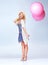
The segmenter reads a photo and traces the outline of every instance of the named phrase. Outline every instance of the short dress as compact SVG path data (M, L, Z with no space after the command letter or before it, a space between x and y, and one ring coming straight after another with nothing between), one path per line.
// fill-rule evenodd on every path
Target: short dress
M21 42L23 42L22 30L22 25L21 24L17 24L18 25L19 33L18 40L19 44Z
M26 26L24 21L22 19L20 24L18 24L19 32L18 41L20 42L24 41L25 44L28 44L28 40L23 29L24 27L26 30Z

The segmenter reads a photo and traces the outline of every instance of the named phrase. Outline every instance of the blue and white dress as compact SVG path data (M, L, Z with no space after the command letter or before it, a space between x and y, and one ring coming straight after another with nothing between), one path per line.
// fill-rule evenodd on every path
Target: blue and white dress
M23 41L22 30L22 25L21 24L17 24L18 26L19 32L18 41L21 42Z
M18 41L20 42L24 41L26 45L28 42L28 40L23 29L24 28L26 28L25 23L22 19L20 24L16 24L18 25L19 32Z

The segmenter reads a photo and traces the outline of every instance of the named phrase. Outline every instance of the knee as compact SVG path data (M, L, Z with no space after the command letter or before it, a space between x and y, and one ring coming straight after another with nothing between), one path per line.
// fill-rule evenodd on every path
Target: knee
M22 41L21 46L25 46L24 41L23 43Z
M28 47L28 44L25 44L25 47Z

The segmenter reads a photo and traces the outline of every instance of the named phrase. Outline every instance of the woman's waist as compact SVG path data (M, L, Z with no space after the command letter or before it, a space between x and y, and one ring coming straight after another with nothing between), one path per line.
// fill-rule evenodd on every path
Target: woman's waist
M22 34L22 32L19 32L19 34Z

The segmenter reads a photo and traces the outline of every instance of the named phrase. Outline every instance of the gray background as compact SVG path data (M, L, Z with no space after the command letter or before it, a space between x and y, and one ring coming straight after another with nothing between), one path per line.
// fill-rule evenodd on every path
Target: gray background
M3 57L1 58L6 57L7 57L11 58L9 57L14 58L22 56L21 55L21 46L18 42L18 38L17 40L18 36L18 30L17 26L13 23L14 19L18 16L18 12L23 11L25 12L26 16L26 26L27 30L30 35L30 38L28 43L29 45L29 50L28 57L35 58L48 58L48 0L19 0L21 1L17 0L0 0L0 58ZM43 4L44 8L46 14L44 19L43 20L39 22L38 20L38 22L33 19L31 14L30 11L30 7L31 3L33 3L34 2L41 2Z

